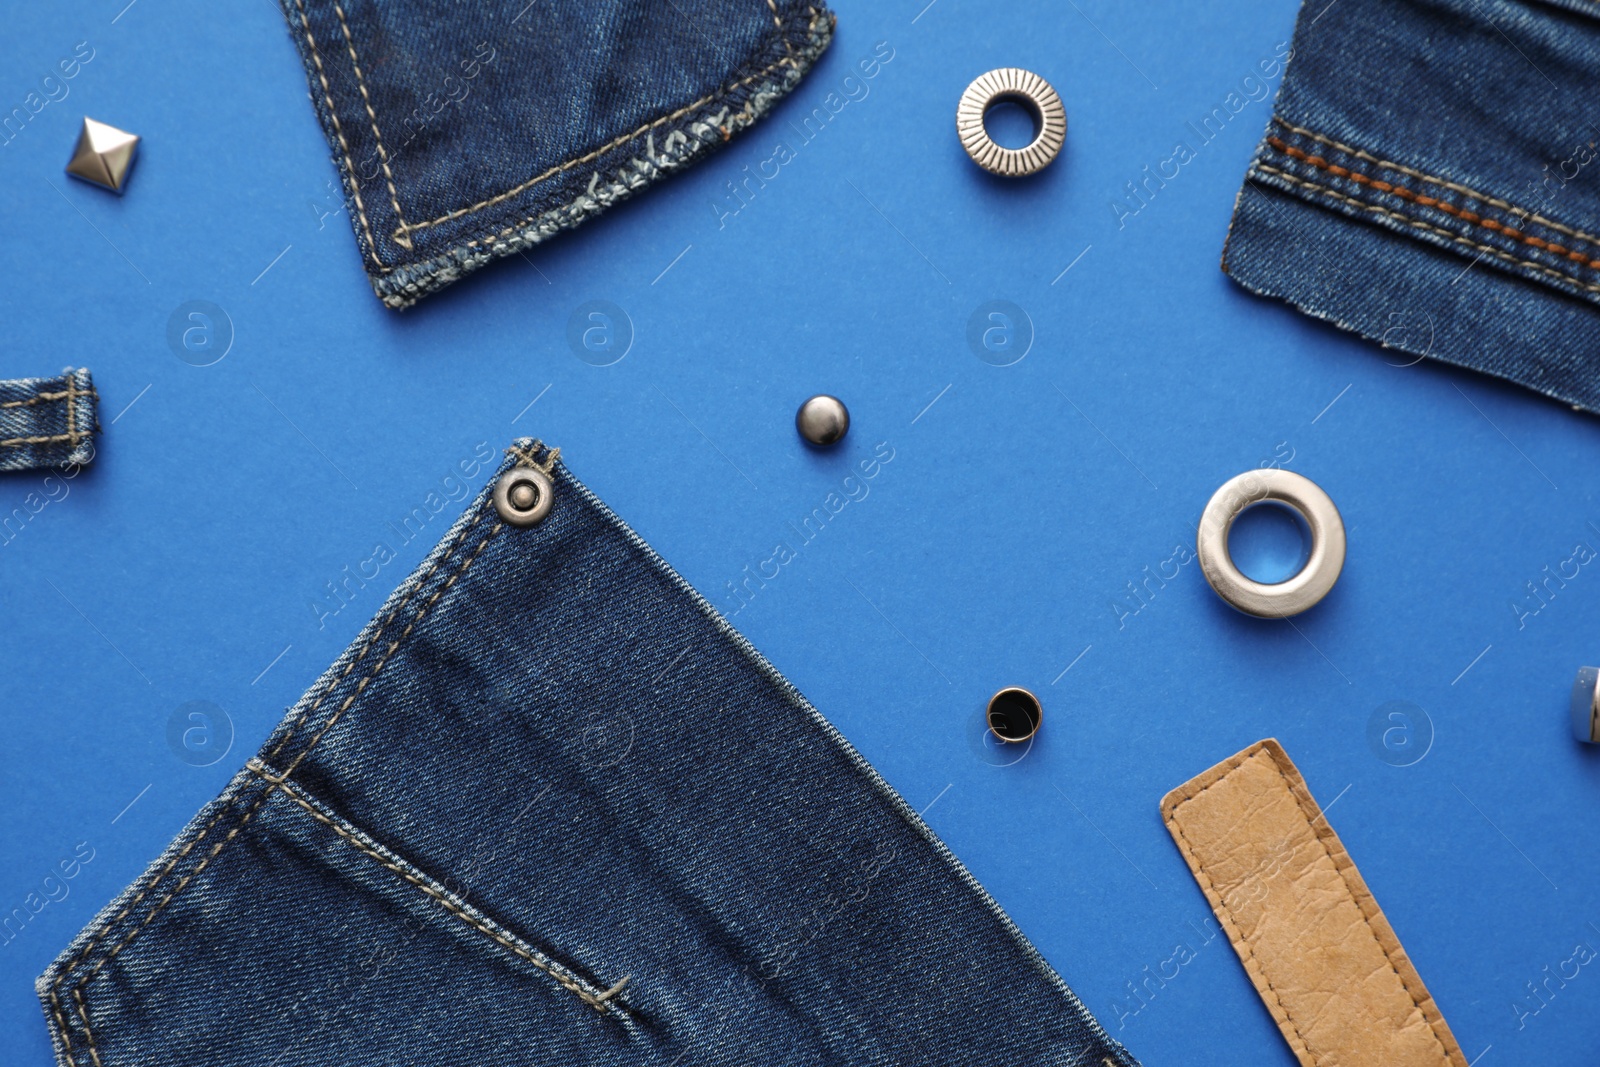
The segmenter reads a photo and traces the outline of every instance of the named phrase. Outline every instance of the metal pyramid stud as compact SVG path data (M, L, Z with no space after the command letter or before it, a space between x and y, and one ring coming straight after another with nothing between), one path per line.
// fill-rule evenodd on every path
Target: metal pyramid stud
M71 175L119 193L122 191L140 139L138 136L86 117L75 150L66 170Z

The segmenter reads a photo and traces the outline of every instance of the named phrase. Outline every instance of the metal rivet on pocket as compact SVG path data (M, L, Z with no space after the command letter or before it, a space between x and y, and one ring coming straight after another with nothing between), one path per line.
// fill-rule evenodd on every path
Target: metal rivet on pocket
M506 472L498 479L493 492L494 504L502 520L511 525L523 527L536 525L547 516L553 504L553 484L545 474L533 468L517 467Z
M1042 705L1035 695L1022 687L1007 687L997 692L989 701L987 709L987 720L990 731L1002 742L1021 742L1029 740L1036 734L1042 723Z

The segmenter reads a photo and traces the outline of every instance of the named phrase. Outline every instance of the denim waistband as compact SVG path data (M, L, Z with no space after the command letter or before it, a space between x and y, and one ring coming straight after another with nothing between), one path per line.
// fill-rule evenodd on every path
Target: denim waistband
M52 467L83 466L94 456L93 435L98 428L96 416L97 395L87 368L67 368L59 377L0 380L0 471L19 471Z
M1306 0L1276 110L1241 191L1223 260L1224 269L1249 290L1287 300L1301 310L1416 357L1437 359L1505 378L1590 410L1600 411L1600 179L1600 127L1591 117L1600 69L1600 3L1584 0Z
M61 1063L78 1067L203 1062L214 1067L424 1063L627 1065L997 1064L1130 1066L1135 1064L904 801L763 657L539 443L518 441L504 466L535 465L553 480L553 508L539 526L503 525L487 489L234 779L133 886L110 904L38 981Z
M448 3L426 0L379 4L376 0L279 0L307 72L312 97L346 191L346 205L369 279L384 304L401 309L500 256L515 254L581 222L694 161L752 124L795 86L830 42L835 19L820 0L543 0L505 5Z

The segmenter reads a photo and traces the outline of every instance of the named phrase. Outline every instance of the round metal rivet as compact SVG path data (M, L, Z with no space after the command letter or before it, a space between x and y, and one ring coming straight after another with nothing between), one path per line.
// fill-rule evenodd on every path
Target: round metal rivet
M985 170L1004 177L1019 177L1033 174L1047 166L1059 155L1067 130L1067 119L1061 99L1049 83L1037 75L1019 68L1000 68L981 75L966 88L959 102L956 119L958 136L970 157ZM1007 101L1018 103L1034 114L1036 128L1035 138L1027 145L1018 149L1007 148L992 140L985 126L985 114L995 104Z
M844 437L851 423L848 411L841 401L831 395L816 395L805 401L798 410L795 417L796 428L803 438L812 444L825 447L835 444Z
M517 467L506 472L497 480L493 493L495 507L502 520L508 524L521 527L533 526L543 520L551 510L554 495L552 482L544 473L533 468Z
M1036 734L1042 723L1042 706L1037 697L1028 690L1020 687L1006 687L995 693L988 703L986 716L990 732L1002 742L1014 743L1027 741Z
M1204 509L1197 535L1197 553L1201 569L1214 591L1229 605L1246 614L1266 618L1283 618L1303 612L1318 603L1332 588L1341 574L1346 552L1346 536L1341 516L1330 497L1311 480L1288 470L1272 469L1250 470L1231 479L1218 489ZM1249 507L1270 502L1285 505L1298 513L1309 528L1311 541L1309 556L1303 568L1287 580L1271 584L1257 582L1242 574L1229 555L1228 538L1234 520Z

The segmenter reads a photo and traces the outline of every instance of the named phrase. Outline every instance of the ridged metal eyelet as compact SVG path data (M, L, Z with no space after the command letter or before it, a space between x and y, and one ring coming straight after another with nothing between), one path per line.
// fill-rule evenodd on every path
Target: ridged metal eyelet
M520 527L528 527L540 523L550 512L554 497L553 484L547 475L533 468L519 467L509 470L500 476L493 491L493 500L500 518L507 524Z
M981 75L968 86L959 102L956 121L958 135L969 156L984 169L1003 177L1020 177L1034 174L1050 164L1060 152L1068 128L1063 102L1050 84L1036 74L1020 68L1000 68ZM985 116L990 107L1002 101L1013 101L1021 104L1032 113L1036 124L1036 135L1028 145L1018 149L1007 148L992 140L985 127Z

